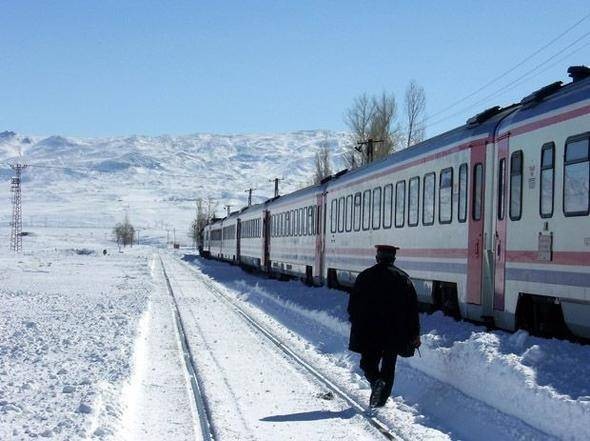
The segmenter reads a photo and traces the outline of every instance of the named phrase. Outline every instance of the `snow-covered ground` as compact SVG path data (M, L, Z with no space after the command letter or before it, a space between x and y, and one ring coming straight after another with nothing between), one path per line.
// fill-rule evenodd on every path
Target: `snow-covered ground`
M514 334L499 331L491 333L471 324L458 322L436 313L421 316L423 337L422 356L400 361L394 388L395 401L389 403L385 411L392 421L399 423L400 408L410 409L420 424L441 430L453 438L468 439L534 439L554 437L562 439L581 440L590 439L590 378L587 373L590 362L590 347L563 341L534 338L522 331ZM277 321L282 326L272 325L275 330L286 329L285 338L301 345L315 364L323 365L368 395L368 386L358 369L358 357L347 352L348 327L346 310L347 294L323 288L309 288L296 281L286 283L247 274L230 265L188 256L188 260L199 270L223 286L227 293L243 301L254 314Z
M44 230L26 238L29 252L15 257L4 245L0 250L0 440L27 439L38 436L66 439L82 439L94 435L104 435L115 432L123 410L119 400L119 389L129 376L138 319L146 307L150 286L147 258L138 250L123 254L115 253L112 246L101 241L102 232L85 230L67 233ZM110 252L104 257L101 250L108 246ZM0 230L2 237L8 237L8 231Z
M118 252L103 230L35 228L26 238L26 253L16 256L0 248L0 440L17 440L34 438L127 440L200 439L198 417L174 319L174 308L157 258L158 248L146 245ZM358 356L347 351L348 325L345 309L348 295L336 290L307 287L297 281L282 282L248 274L228 264L188 257L161 251L170 269L170 278L213 414L222 439L347 439L375 438L374 430L342 401L321 399L324 389L262 340L203 284L204 280L234 299L268 329L358 402L367 403L370 388L358 368ZM406 439L469 439L476 440L590 439L590 381L587 368L590 364L590 347L562 341L539 339L523 333L487 332L474 325L454 321L438 313L422 316L422 357L399 361L393 398L377 415Z

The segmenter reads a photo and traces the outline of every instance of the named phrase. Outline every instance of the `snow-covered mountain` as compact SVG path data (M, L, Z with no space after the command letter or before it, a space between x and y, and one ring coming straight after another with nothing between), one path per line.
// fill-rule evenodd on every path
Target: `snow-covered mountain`
M320 130L275 134L229 135L200 134L181 136L137 136L89 139L58 136L41 137L21 135L10 131L0 132L0 193L0 223L7 224L11 216L9 180L13 173L7 165L19 159L31 165L23 174L23 224L59 224L103 226L109 227L121 219L127 210L132 221L140 226L154 228L168 224L185 233L194 213L196 199L211 197L218 203L217 215L222 215L228 203L234 210L246 204L246 189L255 187L254 202L264 200L273 194L273 183L269 181L276 177L285 178L280 184L281 193L289 192L308 184L312 177L315 153L322 144L327 143L331 149L335 170L341 168L344 147L348 140L347 134Z

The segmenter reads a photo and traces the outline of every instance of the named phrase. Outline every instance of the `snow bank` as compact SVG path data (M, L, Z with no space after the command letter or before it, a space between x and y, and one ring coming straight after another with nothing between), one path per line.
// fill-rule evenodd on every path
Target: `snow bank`
M95 242L90 234L70 236L67 246L60 238L41 233L27 240L28 252L16 259L3 248L0 252L0 440L15 440L42 437L65 439L109 438L116 431L123 409L120 400L120 391L129 374L138 320L145 308L150 288L147 261L137 250L130 254L103 255L99 253L76 252L76 250L100 249L105 245Z
M416 377L410 370L417 370L507 414L513 416L546 433L562 439L579 440L590 439L590 377L587 372L590 361L590 347L563 341L535 338L522 331L514 334L499 331L490 333L469 323L457 322L439 313L421 316L422 334L422 358L402 359L399 371L405 377ZM238 293L241 298L264 310L322 351L331 355L336 362L343 364L349 329L346 310L347 294L323 288L308 288L298 282L284 283L243 274L237 269L221 263L197 260L195 264L204 272ZM397 379L395 389L404 393L412 388L420 389L421 385ZM420 391L417 395L427 396L428 391ZM445 418L455 418L450 412Z

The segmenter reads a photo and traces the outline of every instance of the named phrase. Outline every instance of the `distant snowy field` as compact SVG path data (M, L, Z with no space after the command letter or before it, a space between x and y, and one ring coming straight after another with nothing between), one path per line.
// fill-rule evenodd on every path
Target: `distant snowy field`
M344 133L317 130L278 134L224 135L202 134L180 136L97 138L78 138L58 136L43 137L22 135L7 131L0 133L0 203L0 225L10 222L9 183L12 172L7 164L18 159L20 153L24 162L39 166L27 169L23 175L23 209L25 228L29 225L110 227L122 219L126 211L137 227L163 230L176 228L177 240L186 242L188 229L195 212L195 199L211 197L218 203L217 215L225 213L225 205L231 205L234 210L246 205L247 198L246 189L255 188L253 202L261 201L273 195L274 185L269 180L276 177L284 179L280 182L281 193L293 191L310 183L314 165L314 157L320 145L329 145L336 169L342 166L342 155L349 136Z
M122 416L121 389L129 379L138 320L146 307L151 288L148 260L149 252L135 248L119 255L111 242L104 242L103 231L81 229L74 231L38 229L34 237L26 237L27 253L16 257L7 250L7 241L0 249L0 440L12 440L51 437L59 439L84 439L116 433ZM7 237L8 231L0 228L1 237ZM108 247L108 254L103 256L101 250Z

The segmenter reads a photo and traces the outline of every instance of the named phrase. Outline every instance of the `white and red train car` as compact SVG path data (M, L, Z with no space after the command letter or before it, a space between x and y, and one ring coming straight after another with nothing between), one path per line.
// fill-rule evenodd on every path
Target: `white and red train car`
M320 184L271 200L206 226L205 246L211 256L238 261L266 272L300 277L311 283L344 286L352 285L358 273L374 263L374 244L384 243L399 246L397 264L411 275L422 300L455 315L512 330L520 326L540 333L561 334L568 331L590 339L590 68L569 68L573 81L565 85L554 83L524 98L520 103L504 108L495 107L473 117L465 125L353 171L340 173ZM246 220L257 219L261 228L254 238L240 238L241 227L225 241L223 229ZM247 246L258 253L254 259L239 259L243 244L253 239Z

